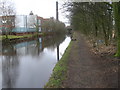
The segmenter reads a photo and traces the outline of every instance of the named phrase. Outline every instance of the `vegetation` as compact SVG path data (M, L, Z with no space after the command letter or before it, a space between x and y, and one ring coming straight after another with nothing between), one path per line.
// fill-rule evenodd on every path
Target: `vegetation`
M71 25L74 30L80 30L81 32L82 33L88 37L89 37L89 39L93 41L93 45L97 45L99 41L99 43L103 43L107 46L114 42L116 44L117 41L118 45L116 57L120 57L120 11L120 2L113 3L105 2L73 2L68 2L70 3L66 3L63 5L66 10L70 12L70 14L69 18L71 22Z
M49 19L44 21L42 25L42 31L45 32L53 32L57 34L62 34L66 32L65 28L65 24L61 22L54 19L55 18L51 18Z
M72 42L71 42L65 52L61 59L56 65L50 78L49 81L45 86L45 88L58 88L62 87L62 83L64 79L65 80L67 73L67 69L69 68L67 68L69 53L70 55L70 51L72 44Z
M0 17L1 15L0 22L1 20L0 24L4 26L2 29L5 31L1 33L3 33L7 36L5 37L8 38L9 32L10 34L14 27L13 23L14 25L15 13L16 13L15 10L14 3L11 1L7 0L3 0L1 1L0 2Z
M31 35L33 34L30 34L26 35L19 36L13 35L7 35L7 36L8 38L7 39L13 39L23 38L27 38L31 37L38 36L38 34L35 34ZM6 35L1 35L0 38L0 40L2 40L6 39L6 37ZM44 35L41 33L39 33L39 35Z
M113 3L114 17L115 23L115 27L117 34L117 43L118 47L117 52L115 56L120 57L120 2L116 3L117 2Z

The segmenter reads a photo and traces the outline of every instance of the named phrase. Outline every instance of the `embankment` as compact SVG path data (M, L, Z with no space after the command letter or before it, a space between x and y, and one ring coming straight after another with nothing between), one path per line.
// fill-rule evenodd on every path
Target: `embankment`
M68 64L67 66L68 62L69 58L68 60L70 53L73 42L70 42L70 43L66 50L65 51L64 55L62 57L56 65L53 70L53 72L48 82L45 86L44 88L58 88L63 87L62 84L63 82L66 78L68 68Z

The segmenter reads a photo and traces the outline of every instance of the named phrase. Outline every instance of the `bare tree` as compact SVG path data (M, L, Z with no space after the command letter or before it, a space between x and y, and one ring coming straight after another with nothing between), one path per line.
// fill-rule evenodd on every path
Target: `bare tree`
M61 34L65 32L65 24L61 22L54 19L55 18L51 18L43 21L45 22L42 24L42 26L46 32L53 32L59 34Z
M8 38L8 34L11 33L12 30L15 25L15 10L14 3L10 0L0 0L0 14L1 18L0 19L3 19L1 20L2 22L3 31L2 29L3 33L5 33L6 37L7 38Z

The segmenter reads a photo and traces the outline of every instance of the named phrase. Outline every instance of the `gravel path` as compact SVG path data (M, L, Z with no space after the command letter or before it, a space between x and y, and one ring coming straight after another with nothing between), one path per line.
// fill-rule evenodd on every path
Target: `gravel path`
M74 42L69 58L68 69L67 75L67 79L63 82L63 86L66 88L117 88L118 86L118 61L106 59L104 59L96 55L94 55L91 51L90 53L90 49L87 45L85 41L80 35L80 33L76 32L74 34L74 38L78 39L77 40L71 42Z

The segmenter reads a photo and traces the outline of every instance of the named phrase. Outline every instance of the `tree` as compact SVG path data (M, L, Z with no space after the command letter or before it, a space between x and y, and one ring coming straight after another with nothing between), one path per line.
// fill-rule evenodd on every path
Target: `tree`
M74 30L78 30L85 34L85 35L89 37L93 37L93 39L98 40L96 39L104 40L106 46L108 46L111 42L113 40L117 42L117 51L115 56L120 57L120 1L118 2L111 2L113 3L105 2L85 2L87 3L83 2L80 3L76 2L72 2L67 4L66 2L64 5L64 7L67 8L66 11L69 11L71 14L70 18L71 16L70 22L71 20L71 25L73 26ZM116 38L117 36L117 40L113 38L112 39L113 34L114 34ZM114 23L115 21L115 25Z
M55 18L51 18L49 19L45 19L42 25L42 28L44 28L44 31L49 32L53 32L57 34L60 34L65 33L65 24L61 22L54 19Z
M15 8L13 2L9 0L1 0L0 3L0 15L2 18L2 22L5 32L6 38L8 38L9 31L10 32L11 32L13 27L15 24ZM4 31L3 30L3 32L4 32Z
M117 45L118 49L117 47L117 52L115 56L120 57L120 2L114 2L113 5L114 17L115 23L115 27L117 34Z
M71 26L72 26L74 30L78 30L82 32L80 33L83 33L89 37L93 39L93 42L97 42L99 39L104 40L105 45L108 46L110 43L110 39L112 35L113 25L112 9L111 11L112 6L109 3L105 2L98 2L100 3L96 2L72 2L67 4L65 4L64 7L67 7L67 11L69 11L71 16L70 15Z

